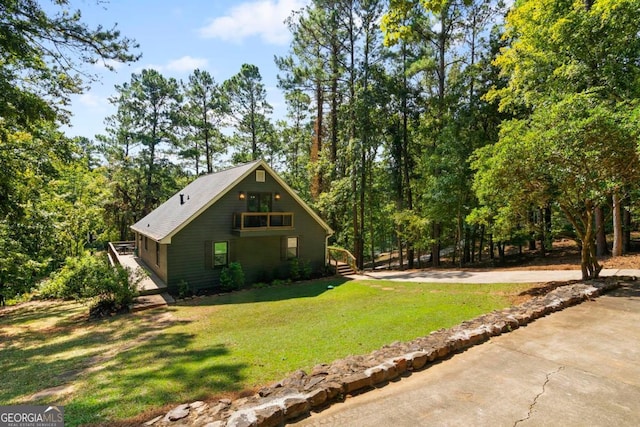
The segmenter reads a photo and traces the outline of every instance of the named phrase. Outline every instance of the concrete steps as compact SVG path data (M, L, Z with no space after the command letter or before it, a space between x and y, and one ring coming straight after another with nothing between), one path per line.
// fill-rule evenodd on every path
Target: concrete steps
M156 308L165 307L176 302L173 297L164 291L163 293L157 293L149 295L141 295L135 298L130 311L134 312L146 310Z

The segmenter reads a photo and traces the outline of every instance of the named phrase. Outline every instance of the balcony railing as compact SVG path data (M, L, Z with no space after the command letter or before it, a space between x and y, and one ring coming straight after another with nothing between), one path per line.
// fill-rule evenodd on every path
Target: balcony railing
M241 213L234 213L233 218L233 228L242 231L288 229L292 229L294 226L294 214L290 212L245 212Z

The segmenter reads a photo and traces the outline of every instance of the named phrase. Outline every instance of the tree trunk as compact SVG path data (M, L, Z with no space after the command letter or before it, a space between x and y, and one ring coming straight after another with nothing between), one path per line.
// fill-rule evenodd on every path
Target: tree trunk
M323 90L320 81L316 81L316 118L314 126L314 133L310 153L310 162L312 167L311 190L311 196L314 201L316 201L323 190L322 173L320 169L320 156L322 151L323 139L323 117L324 113L323 108L324 103Z
M495 247L492 233L489 233L488 237L489 243L489 252L490 260L493 260L495 257Z
M461 226L461 228L464 228L464 240L463 251L464 255L462 265L472 262L472 239L470 236L470 232L468 227ZM462 221L460 217L458 221Z
M543 259L546 255L545 238L545 212L543 208L538 209L538 227L540 231L539 234L540 251L540 255Z
M607 245L606 236L604 216L604 211L601 205L595 208L596 237L596 252L597 256L604 256L608 254L608 249Z
M399 232L397 236L398 240L399 262L399 269L402 270L404 269L403 250L403 245L402 240L400 236L400 234Z
M613 239L612 256L621 256L623 253L622 222L621 205L621 201L619 193L615 191L612 198L613 200L613 229L614 235Z
M550 252L552 249L553 238L552 233L552 213L551 208L548 204L544 209L544 219L545 241L545 249Z
M595 209L592 203L587 200L585 204L585 210L581 216L581 221L583 228L578 227L572 216L567 216L574 225L581 241L581 264L582 280L597 279L602 268L597 261L594 223ZM565 208L565 213L569 211Z
M441 228L439 222L434 222L432 229L432 237L434 241L431 248L432 266L435 267L440 267L440 238Z
M631 248L631 213L626 207L623 211L623 249L624 253L630 252Z
M473 228L471 235L471 239L470 248L471 249L470 256L470 262L473 264L475 261L476 246L477 234L477 226L474 225Z
M498 242L497 246L498 248L499 258L499 262L502 263L505 261L505 244L502 242Z
M482 262L482 258L484 242L485 234L485 226L483 225L481 226L480 235L480 239L478 253L478 262Z

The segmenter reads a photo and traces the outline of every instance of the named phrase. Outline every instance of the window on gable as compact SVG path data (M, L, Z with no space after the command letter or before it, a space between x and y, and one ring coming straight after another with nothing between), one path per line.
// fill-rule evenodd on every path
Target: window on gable
M272 212L272 193L268 192L248 192L247 209L248 212Z
M214 268L217 267L223 267L228 265L228 242L213 242L213 264Z
M256 170L256 182L265 182L266 180L266 175L264 170Z

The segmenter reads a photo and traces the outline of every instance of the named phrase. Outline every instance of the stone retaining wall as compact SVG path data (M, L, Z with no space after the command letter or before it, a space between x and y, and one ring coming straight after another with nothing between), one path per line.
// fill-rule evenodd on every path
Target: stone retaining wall
M178 406L164 416L160 416L147 422L147 426L168 426L245 427L253 426L266 427L282 425L286 422L309 414L311 410L325 407L352 394L363 392L410 373L428 367L430 363L450 356L454 353L486 341L490 338L515 329L548 314L596 297L605 292L618 287L624 282L636 279L631 277L613 277L586 283L577 281L557 288L541 296L537 296L518 306L492 312L462 323L452 328L435 331L426 336L407 342L395 342L369 354L352 356L326 364L315 366L309 374L300 369L278 383L262 389L254 396L233 401L226 399L208 403L199 401Z

